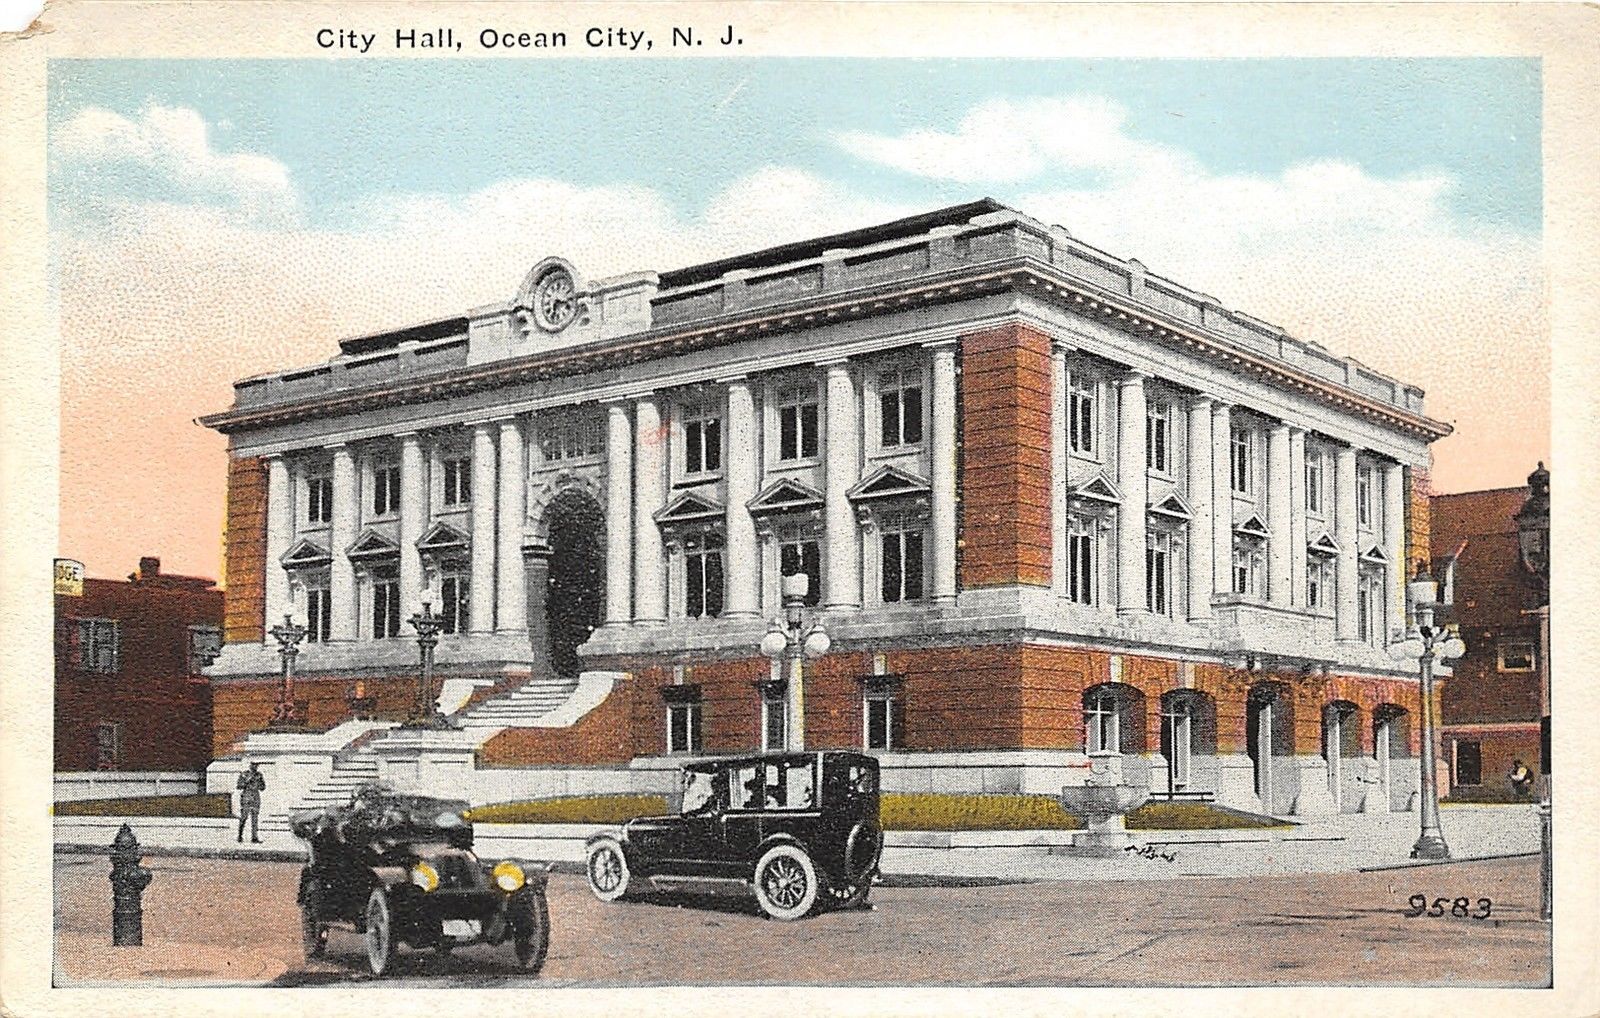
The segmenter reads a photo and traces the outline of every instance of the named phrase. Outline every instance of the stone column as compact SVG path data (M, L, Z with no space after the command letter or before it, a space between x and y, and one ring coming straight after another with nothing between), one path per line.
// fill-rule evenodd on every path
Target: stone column
M1342 445L1336 450L1334 477L1335 496L1334 500L1335 540L1341 547L1335 564L1336 608L1336 637L1341 640L1357 639L1356 592L1358 580L1357 505L1357 470L1355 449Z
M1118 515L1118 608L1120 612L1143 611L1146 606L1145 566L1147 521L1147 476L1146 457L1147 403L1145 389L1145 374L1134 370L1119 382L1118 482L1122 490L1123 500Z
M495 506L496 453L491 425L479 422L473 429L472 468L471 551L470 632L487 633L494 631L495 549Z
M1052 346L1051 459L1052 559L1052 588L1059 597L1068 594L1068 502L1067 493L1070 479L1069 420L1070 366L1068 362L1068 347L1056 341Z
M282 454L267 457L268 475L266 518L266 543L264 569L264 608L265 630L281 624L285 615L292 613L292 599L287 574L280 561L292 543L295 526L295 508L290 486L288 466ZM271 645L276 644L266 632L263 639Z
M1215 501L1213 486L1212 399L1198 395L1189 403L1187 423L1187 494L1193 514L1188 541L1187 582L1190 621L1207 622L1211 619L1210 603L1214 590L1213 559L1214 555L1213 516Z
M1307 545L1305 433L1303 429L1290 427L1290 548L1290 604L1304 607L1306 600L1307 576Z
M424 580L417 542L422 536L427 513L426 489L424 483L424 462L418 434L412 432L401 435L401 483L399 513L399 580L402 628L407 628L406 621L421 610L421 591Z
M504 633L526 633L527 580L521 547L526 515L526 475L523 424L520 418L502 418L499 423L497 578L497 630Z
M359 526L360 510L353 451L346 445L340 444L332 447L331 495L332 499L332 515L330 529L330 639L334 641L353 641L357 635L358 609L354 566L345 554L356 538Z
M1213 505L1212 522L1214 591L1219 594L1232 593L1233 515L1233 502L1231 480L1231 404L1219 403L1213 408L1212 423L1212 463Z
M607 406L607 485L606 624L627 624L632 619L632 580L633 442L631 422L626 404L614 403Z
M1287 606L1292 603L1292 500L1290 427L1282 421L1268 430L1267 521L1270 534L1268 552L1268 596L1272 605Z
M955 340L949 340L933 345L931 416L931 486L932 572L931 595L935 602L952 602L956 596L956 391Z
M1388 623L1391 629L1402 627L1405 623L1404 585L1408 576L1404 508L1404 486L1403 467L1397 463L1385 465L1382 471L1383 485L1383 547L1389 561L1385 587Z
M724 574L726 585L725 618L748 618L759 616L758 580L760 573L755 527L747 505L756 496L760 465L758 456L753 398L748 380L742 377L727 379L728 429L726 476L726 550Z
M635 466L636 470L634 544L635 620L647 624L662 624L666 617L666 582L661 534L653 516L666 505L666 473L667 433L662 427L659 406L653 397L643 397L637 402L635 412Z
M847 361L826 363L826 449L824 527L827 562L825 581L824 607L832 609L860 608L861 569L855 513L845 492L859 480L859 414L855 389Z

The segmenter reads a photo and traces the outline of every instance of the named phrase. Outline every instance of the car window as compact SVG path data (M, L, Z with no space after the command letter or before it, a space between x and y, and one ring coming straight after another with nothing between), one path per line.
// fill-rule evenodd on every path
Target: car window
M715 787L713 775L707 771L684 771L684 783L681 812L684 815L706 812L714 806Z
M760 809L764 798L765 776L760 765L753 764L729 770L730 789L730 802L735 809Z

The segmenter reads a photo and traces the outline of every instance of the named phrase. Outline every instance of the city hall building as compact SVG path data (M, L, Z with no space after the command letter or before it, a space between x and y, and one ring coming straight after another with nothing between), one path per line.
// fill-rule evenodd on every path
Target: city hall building
M475 775L561 768L634 774L694 756L778 747L797 724L808 748L854 747L880 755L888 789L1051 792L1081 779L1090 752L1122 753L1125 773L1157 790L1275 814L1406 810L1416 793L1420 722L1417 676L1383 652L1390 632L1405 624L1404 563L1428 556L1428 444L1450 430L1424 414L1422 392L988 200L689 267L595 279L559 256L538 262L509 301L390 333L344 340L330 360L236 382L234 406L201 420L229 437L225 649L212 675L217 755L266 725L278 695L279 653L267 629L287 615L308 628L295 683L313 730L349 731L356 702L374 719L403 717L417 680L418 645L407 621L427 599L445 623L437 656L441 706L462 724ZM832 638L828 654L805 665L802 697L757 646L781 606L781 577L807 576L806 611ZM400 730L365 737L378 753Z

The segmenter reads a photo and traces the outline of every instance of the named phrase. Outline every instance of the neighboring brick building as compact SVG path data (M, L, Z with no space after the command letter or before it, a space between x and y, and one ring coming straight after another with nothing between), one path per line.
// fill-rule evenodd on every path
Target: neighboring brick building
M158 557L144 557L128 580L85 579L82 596L56 596L54 766L57 772L107 771L203 771L211 758L211 700L208 684L201 674L205 648L219 645L224 595L210 579L162 574Z
M1512 796L1507 774L1519 758L1533 774L1538 772L1541 710L1539 618L1531 613L1541 601L1522 564L1515 516L1530 494L1527 486L1433 496L1431 554L1437 572L1450 576L1453 614L1468 652L1453 665L1453 676L1442 684L1440 699L1440 739L1453 799L1504 799Z
M535 265L512 300L396 332L346 339L328 362L238 381L233 407L201 420L230 437L226 650L213 670L219 756L270 716L279 658L263 630L289 613L311 631L297 663L314 729L338 723L351 684L364 680L386 718L401 713L418 651L406 621L429 595L447 616L436 671L453 690L502 688L578 669L626 674L603 701L565 725L508 726L484 737L477 759L492 765L605 764L778 746L790 720L785 677L756 651L786 574L803 572L834 649L806 670L803 722L807 747L861 747L880 755L889 787L1056 790L1090 752L1121 752L1152 785L1275 813L1406 809L1417 787L1417 678L1383 651L1404 618L1404 561L1427 548L1429 443L1450 431L1424 414L1423 393L988 200L700 265L591 280L554 256Z

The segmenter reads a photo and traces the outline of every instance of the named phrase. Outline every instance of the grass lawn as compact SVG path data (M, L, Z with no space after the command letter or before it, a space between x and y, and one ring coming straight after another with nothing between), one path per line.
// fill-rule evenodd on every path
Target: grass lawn
M59 816L135 816L225 818L232 816L231 796L225 793L93 799L59 802L54 805L53 814Z
M1050 795L971 795L923 793L883 793L880 804L880 823L886 831L969 831L1080 830L1086 825ZM669 812L666 797L645 795L608 795L563 797L476 807L466 813L468 820L478 823L618 824L639 816L660 816ZM1148 804L1128 815L1128 828L1139 830L1185 830L1240 829L1290 826L1269 818L1202 803L1160 802Z

